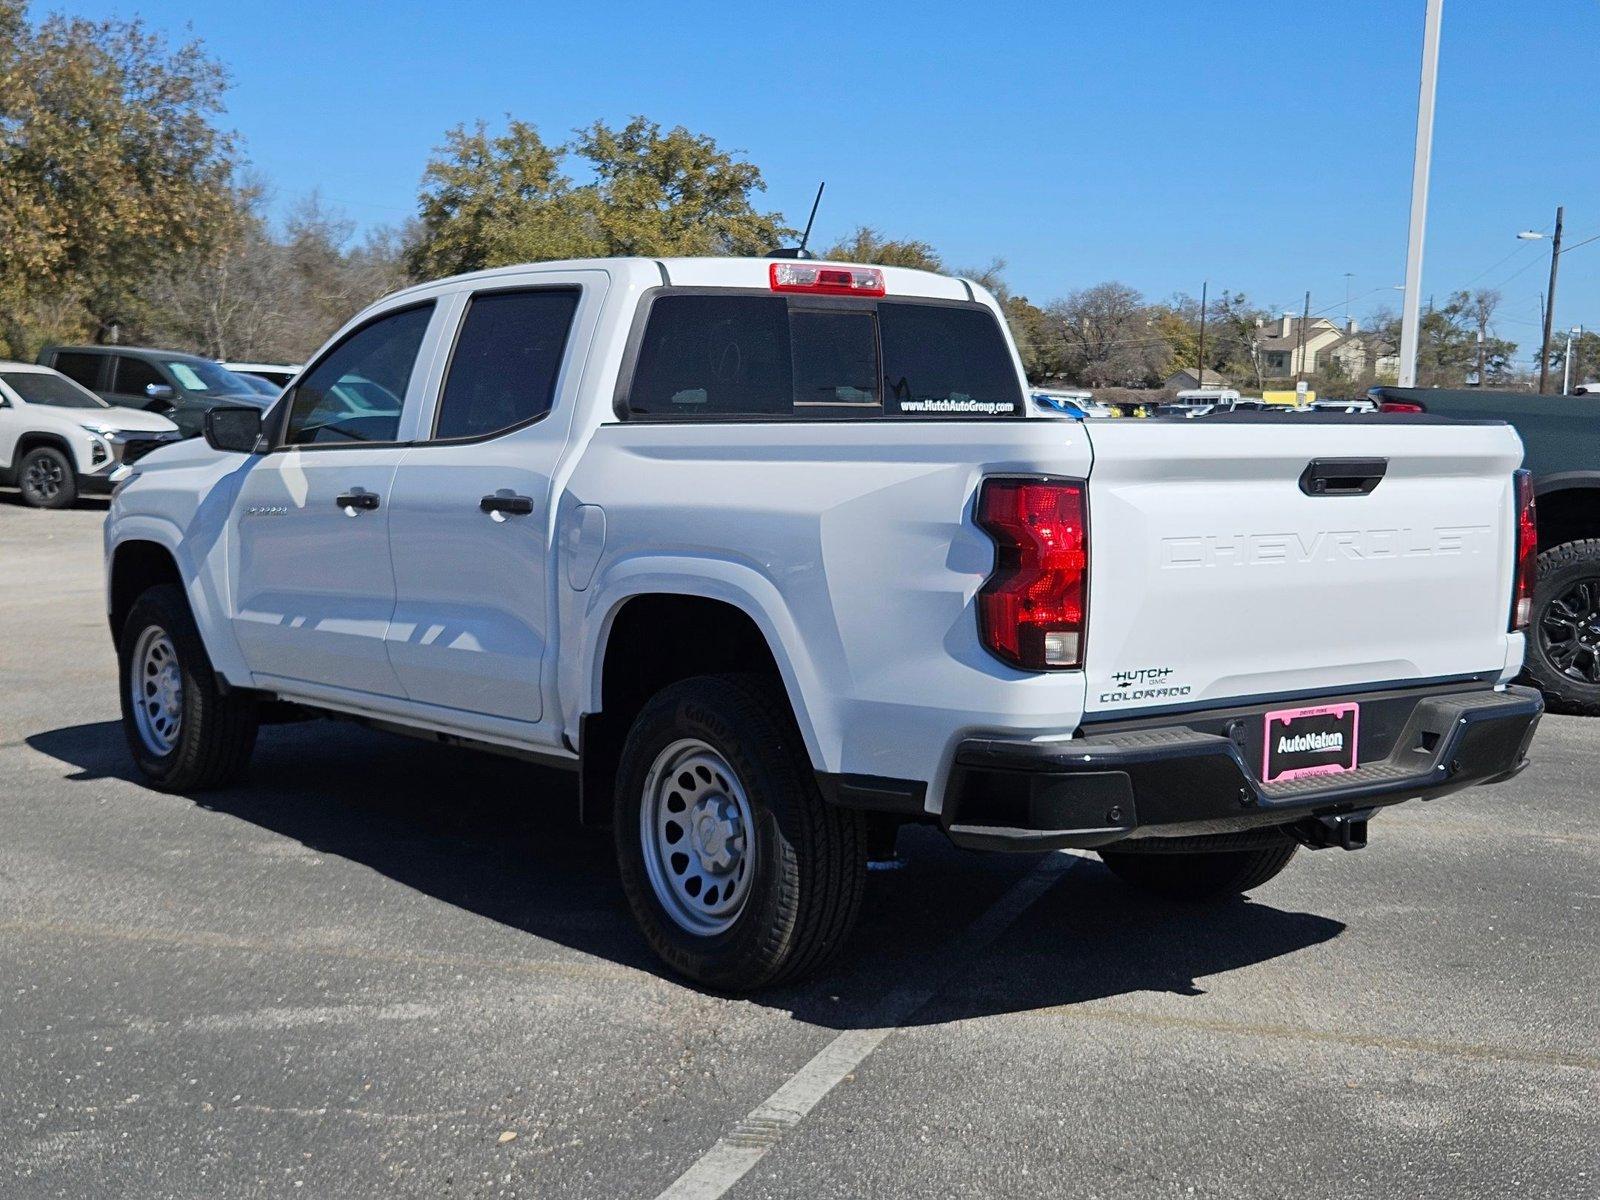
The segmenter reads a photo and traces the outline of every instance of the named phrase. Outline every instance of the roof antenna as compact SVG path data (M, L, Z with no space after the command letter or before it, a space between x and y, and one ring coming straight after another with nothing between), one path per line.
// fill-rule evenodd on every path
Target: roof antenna
M823 180L819 185L799 246L778 248L771 253L771 257L776 258L808 259L816 257L807 248L814 221L826 184Z

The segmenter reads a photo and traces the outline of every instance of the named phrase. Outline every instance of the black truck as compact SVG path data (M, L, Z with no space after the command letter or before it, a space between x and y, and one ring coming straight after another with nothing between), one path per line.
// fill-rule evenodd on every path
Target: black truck
M1378 387L1369 394L1387 411L1421 411L1449 417L1504 420L1516 428L1525 446L1525 465L1533 472L1538 516L1538 580L1525 664L1525 679L1540 689L1553 709L1600 716L1600 395L1548 395L1473 389L1409 389Z

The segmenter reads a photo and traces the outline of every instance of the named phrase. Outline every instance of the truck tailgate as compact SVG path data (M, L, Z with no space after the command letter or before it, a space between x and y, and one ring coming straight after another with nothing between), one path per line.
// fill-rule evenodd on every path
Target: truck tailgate
M1107 715L1250 698L1351 691L1501 672L1508 660L1510 614L1515 536L1513 471L1521 461L1521 443L1509 426L1420 423L1344 416L1329 419L1288 415L1269 420L1107 421L1087 424L1095 456L1089 482L1091 558L1085 669L1088 713ZM1381 480L1369 492L1342 492L1364 469L1352 460L1381 460ZM1300 482L1314 460L1335 477L1319 495L1315 481Z

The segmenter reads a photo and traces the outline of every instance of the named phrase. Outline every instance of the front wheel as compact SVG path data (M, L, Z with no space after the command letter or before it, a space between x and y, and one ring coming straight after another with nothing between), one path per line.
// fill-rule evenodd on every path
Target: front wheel
M819 792L782 692L762 676L701 676L673 684L645 705L627 737L617 772L614 831L622 883L632 911L653 950L673 969L705 985L730 992L795 980L816 970L844 945L858 913L865 874L866 836L860 814L826 805Z
M204 790L231 782L244 770L253 749L258 729L257 709L253 699L220 688L183 593L177 585L163 583L144 592L133 604L119 643L123 727L136 766L160 790L179 792Z
M20 464L18 481L24 503L31 507L45 509L64 509L72 506L77 499L77 486L71 462L61 450L48 446L36 448L24 456Z
M1121 881L1172 899L1198 901L1231 897L1253 889L1275 877L1286 867L1299 846L1285 836L1282 842L1245 850L1168 853L1153 851L1123 852L1103 850L1098 853L1106 865Z

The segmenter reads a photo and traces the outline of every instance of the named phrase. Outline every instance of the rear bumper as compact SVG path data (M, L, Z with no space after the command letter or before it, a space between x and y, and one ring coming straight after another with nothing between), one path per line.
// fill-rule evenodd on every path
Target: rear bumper
M1027 851L1069 847L1092 848L1129 840L1204 836L1292 824L1305 818L1363 811L1415 799L1427 799L1511 777L1526 765L1526 752L1544 707L1537 691L1512 686L1503 691L1481 688L1402 699L1392 727L1375 749L1381 754L1348 773L1263 785L1246 756L1254 709L1182 718L1169 725L1148 725L1054 743L972 738L958 746L941 822L954 843L974 849Z

